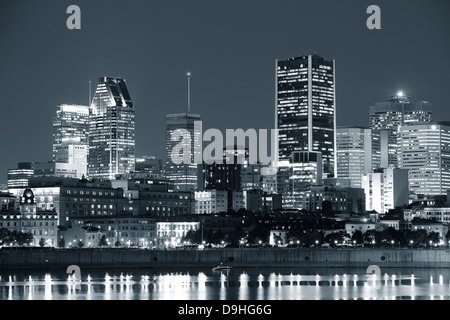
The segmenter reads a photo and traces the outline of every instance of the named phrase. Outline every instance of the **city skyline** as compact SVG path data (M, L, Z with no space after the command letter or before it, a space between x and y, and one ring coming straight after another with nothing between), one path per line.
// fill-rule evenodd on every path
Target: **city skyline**
M206 128L273 128L274 84L273 62L277 59L283 59L316 52L326 59L335 59L337 64L336 125L369 124L369 106L376 102L384 101L398 90L402 90L416 101L427 100L433 104L433 115L446 120L445 91L448 81L441 77L450 69L449 62L444 59L450 48L443 40L447 32L444 12L447 4L436 0L432 6L417 2L379 2L383 19L382 30L368 30L365 26L367 4L345 1L323 5L307 2L296 17L282 8L298 8L299 4L289 1L273 4L250 1L240 5L210 4L199 0L201 11L182 3L174 7L161 4L151 6L143 2L131 2L122 14L113 3L105 8L102 1L93 3L79 2L82 14L82 30L69 31L65 26L67 5L43 1L36 4L30 2L26 12L19 14L20 6L11 2L3 2L1 6L2 34L9 45L5 50L5 58L0 66L4 72L0 78L3 90L11 94L5 96L3 111L8 119L2 127L1 134L11 139L10 150L0 159L0 183L6 183L7 169L16 167L17 163L28 161L49 161L52 156L51 132L52 118L59 104L88 104L89 81L94 83L98 77L111 75L126 78L136 109L136 155L154 154L160 157L164 156L164 118L167 113L179 113L187 110L186 72L191 72L191 112L201 114ZM116 19L124 30L117 30L115 36L127 36L137 49L111 51L111 35L100 32L108 19ZM313 23L319 17L323 24L312 37L305 30L299 37L294 31ZM26 75L36 79L25 95L18 94L19 83ZM423 67L416 64L417 59L432 51L434 58ZM418 40L423 44L405 54L404 45ZM139 39L148 32L151 45ZM128 15L134 14L135 24L127 24ZM202 29L205 23L211 24L210 32ZM387 44L392 48L388 55L384 49ZM31 56L27 56L32 47L36 52ZM33 139L26 138L33 129ZM107 14L99 14L104 6ZM173 25L164 31L161 26ZM282 11L285 15L282 19L278 17ZM409 21L421 21L414 24Z

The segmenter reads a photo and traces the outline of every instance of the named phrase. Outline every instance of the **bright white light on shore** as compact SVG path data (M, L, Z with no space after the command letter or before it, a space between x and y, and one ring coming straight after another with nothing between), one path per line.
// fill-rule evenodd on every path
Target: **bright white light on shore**
M398 97L403 97L404 95L403 91L398 91L397 94Z
M187 75L188 77L192 75L191 74L190 72L187 72Z

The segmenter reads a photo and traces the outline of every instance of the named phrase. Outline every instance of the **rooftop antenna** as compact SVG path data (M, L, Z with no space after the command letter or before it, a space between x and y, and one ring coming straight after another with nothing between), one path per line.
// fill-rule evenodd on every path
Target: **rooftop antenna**
M187 74L188 93L188 114L190 111L190 78L191 74L189 71Z

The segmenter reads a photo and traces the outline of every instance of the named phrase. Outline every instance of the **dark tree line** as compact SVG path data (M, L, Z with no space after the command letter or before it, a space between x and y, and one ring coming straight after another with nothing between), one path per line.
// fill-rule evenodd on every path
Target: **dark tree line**
M11 246L23 246L27 244L28 244L34 240L34 236L30 233L29 232L27 233L15 230L10 230L6 228L0 228L0 246L6 245Z
M293 247L303 247L320 246L327 244L332 247L347 245L354 245L370 247L412 247L416 248L421 247L426 247L440 243L440 240L450 241L450 230L444 238L442 240L438 232L428 232L424 229L416 230L397 230L391 227L380 231L374 230L363 232L357 229L352 235L343 230L326 234L322 231L313 228L305 229L301 226L292 225L286 236L286 244ZM252 244L269 244L270 226L263 224L256 224L251 229L236 228L228 232L218 230L206 229L202 231L201 229L189 231L182 240L192 244L201 244L202 242L206 244L219 245L239 246L243 239L245 243Z

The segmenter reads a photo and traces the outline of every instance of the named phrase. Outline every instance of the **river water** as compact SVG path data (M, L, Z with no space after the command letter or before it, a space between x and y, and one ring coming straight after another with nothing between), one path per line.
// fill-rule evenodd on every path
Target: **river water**
M0 300L7 300L450 300L450 269L427 268L419 269L397 268L375 269L374 271L361 268L247 268L233 268L229 270L215 271L211 269L191 268L158 270L154 269L103 269L81 270L80 277L68 274L65 270L42 271L38 270L0 270Z

